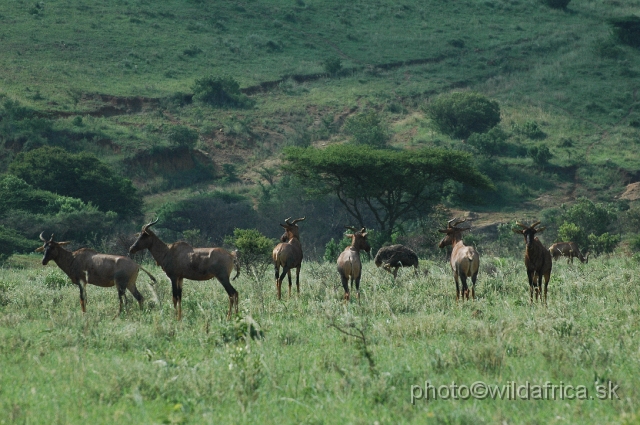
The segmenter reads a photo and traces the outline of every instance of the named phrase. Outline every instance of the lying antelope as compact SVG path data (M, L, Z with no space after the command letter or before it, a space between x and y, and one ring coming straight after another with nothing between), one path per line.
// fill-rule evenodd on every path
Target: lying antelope
M231 253L222 248L195 248L185 242L181 241L167 245L149 228L159 222L156 220L144 225L134 244L130 247L129 252L132 254L141 250L148 249L157 263L165 272L171 281L174 307L177 312L177 319L181 321L182 315L181 306L183 279L187 279L201 281L210 279L214 277L222 284L229 297L229 307L227 319L231 318L232 310L235 305L235 312L238 313L238 293L230 282L230 276L235 266L236 272L234 279L239 275L240 269L235 252Z
M53 233L48 241L43 236L44 231L40 235L40 240L44 242L43 246L36 249L36 252L45 252L41 263L46 266L50 260L54 261L80 290L80 301L82 312L86 313L86 287L87 283L102 287L117 287L120 304L118 312L114 318L121 314L126 288L131 293L143 309L143 297L135 285L140 268L144 271L155 284L157 280L149 272L127 257L97 253L93 249L84 248L71 252L62 247L71 242L55 242ZM155 298L158 299L152 286L151 286Z
M345 236L350 237L352 241L351 245L344 250L339 256L337 260L337 268L341 278L342 283L345 293L344 297L346 301L350 301L349 280L351 280L351 290L355 280L356 292L356 297L359 301L359 289L361 276L362 266L360 258L360 249L369 253L371 248L366 238L368 236L364 227L359 231L354 227L344 226L355 233L351 234L345 234Z
M299 275L303 256L302 248L299 239L299 228L296 223L305 220L306 217L296 219L292 222L289 221L291 217L285 219L285 224L280 224L285 230L284 234L280 237L281 242L273 249L272 256L274 263L277 294L277 299L281 300L281 286L285 275L288 276L289 289L288 294L291 298L292 279L291 278L291 269L296 269L296 283L297 293L300 293ZM280 275L280 267L284 268Z
M573 258L576 257L583 263L588 263L588 259L589 253L583 256L575 242L558 242L549 247L549 251L554 260L557 260L560 256L567 257L567 262L573 264Z
M547 289L552 267L552 257L549 251L544 247L535 234L544 231L545 227L535 228L541 223L538 221L529 226L527 226L519 222L515 223L522 229L513 228L513 233L518 233L523 235L526 243L525 258L525 262L530 288L530 302L533 303L533 294L535 288L535 297L537 302L539 295L541 300L546 306L547 302ZM542 296L542 282L544 276L544 300Z
M459 228L458 225L466 221L466 219L460 220L454 219L448 221L447 229L440 229L439 232L447 234L439 243L439 248L443 248L448 245L452 245L453 249L451 253L450 263L453 273L456 286L456 303L462 294L463 301L465 298L469 301L469 290L467 284L467 278L471 278L472 283L471 294L472 299L475 300L475 287L479 266L479 255L474 247L464 245L462 238L462 232L472 229L471 227ZM459 278L462 284L462 292L460 291Z

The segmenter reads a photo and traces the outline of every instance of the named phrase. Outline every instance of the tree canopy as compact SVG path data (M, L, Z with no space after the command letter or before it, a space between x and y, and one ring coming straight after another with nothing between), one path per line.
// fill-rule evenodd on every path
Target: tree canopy
M96 157L88 153L72 154L59 147L50 147L49 146L18 154L9 167L9 172L25 181L33 187L62 195L81 199L86 202L90 202L104 212L113 211L126 216L139 214L141 210L141 200L137 194L130 180L119 177L105 164Z
M471 156L466 153L448 150L427 148L415 151L378 149L368 146L342 145L332 145L324 149L291 147L285 150L286 170L302 180L311 194L335 194L351 216L364 228L371 224L365 222L365 211L370 211L375 218L379 231L389 236L404 220L429 213L431 208L442 199L442 184L450 179L478 189L493 189L491 180L473 166Z

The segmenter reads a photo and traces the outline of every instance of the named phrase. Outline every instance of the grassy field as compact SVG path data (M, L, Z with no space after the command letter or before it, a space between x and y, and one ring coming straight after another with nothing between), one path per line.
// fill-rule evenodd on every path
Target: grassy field
M456 304L452 274L445 260L422 261L419 277L405 269L394 283L389 275L368 262L364 268L361 302L345 305L341 300L342 291L334 264L305 263L302 268L302 295L277 301L270 270L257 280L243 274L234 284L240 293L240 317L229 322L224 319L228 300L218 282L185 282L182 323L175 321L168 280L156 266L149 266L158 277L159 304L150 303L142 313L132 301L124 314L111 321L117 307L116 290L89 287L87 314L80 313L77 290L53 264L43 268L35 256L15 257L0 272L0 423L263 423L356 424L427 423L450 424L493 423L638 423L640 412L637 378L640 374L638 287L634 282L640 268L639 261L619 256L595 258L587 264L554 263L547 308L530 304L522 259L482 257L476 301ZM427 380L433 385L470 385L477 381L498 385L584 385L590 398L583 400L498 400L487 399L411 401L412 386L424 386ZM619 386L613 400L598 400L595 385ZM150 293L142 275L138 285L146 296ZM365 344L341 331L365 337ZM254 323L252 332L247 332L247 321Z

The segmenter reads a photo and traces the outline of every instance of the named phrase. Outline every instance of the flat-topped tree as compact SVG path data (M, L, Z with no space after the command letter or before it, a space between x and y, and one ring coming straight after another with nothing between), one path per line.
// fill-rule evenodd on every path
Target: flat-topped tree
M285 150L286 171L298 177L310 193L316 195L335 194L351 216L364 228L365 211L370 211L377 223L377 229L388 238L406 220L427 214L442 198L442 184L449 180L460 182L466 186L481 189L494 189L490 179L472 165L473 159L468 153L432 148L409 150L376 149L368 146L342 145L332 145L324 149L291 147Z

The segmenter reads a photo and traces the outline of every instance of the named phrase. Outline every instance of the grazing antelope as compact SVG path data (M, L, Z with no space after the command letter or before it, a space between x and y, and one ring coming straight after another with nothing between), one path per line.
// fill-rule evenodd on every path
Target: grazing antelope
M527 226L519 222L515 222L522 229L513 228L513 233L518 233L523 235L526 243L525 258L525 262L530 288L530 302L533 303L533 294L535 288L535 297L537 302L539 296L544 305L547 306L547 289L552 267L552 257L549 251L544 247L535 234L544 231L545 227L535 228L541 223L538 221L529 226ZM544 277L544 299L542 296L542 281Z
M155 284L157 280L146 270L127 257L97 253L93 249L84 248L71 252L62 247L71 242L55 242L53 233L48 241L43 236L44 231L39 236L44 245L36 249L36 252L44 252L42 264L47 265L50 260L54 261L80 290L80 301L82 312L86 313L86 287L87 283L102 287L111 287L116 285L120 302L118 312L114 318L121 314L125 292L127 288L143 309L143 297L135 285L140 268L144 271ZM155 298L158 299L153 286L151 286Z
M413 266L415 275L418 275L418 256L414 251L402 245L398 244L380 248L377 253L374 260L375 265L378 267L382 266L387 271L393 274L395 280L397 273L400 267ZM394 268L393 272L390 268Z
M362 266L360 258L360 249L370 253L371 248L366 238L368 233L364 227L359 231L354 227L346 226L344 227L354 232L353 234L345 234L345 236L350 237L352 241L351 245L344 250L339 256L337 260L337 269L340 275L345 293L344 297L346 301L350 301L349 278L351 279L351 287L353 290L353 285L355 280L356 292L356 297L359 301L359 289L361 276Z
M147 248L157 263L165 272L171 281L174 307L177 312L177 319L181 320L182 316L181 301L182 297L183 279L202 281L211 279L215 277L223 286L229 297L229 307L227 319L231 318L233 306L238 313L238 293L230 282L230 276L235 266L236 272L235 280L239 274L240 269L236 253L231 253L222 248L195 248L185 242L181 241L167 245L149 228L159 222L156 220L144 225L134 244L129 248L131 254Z
M289 289L288 294L291 298L292 279L291 278L291 269L296 269L296 281L297 293L300 293L299 275L303 256L302 248L299 239L299 228L296 223L305 220L306 217L296 219L292 222L288 221L292 218L290 217L285 220L285 224L280 224L285 230L284 234L280 237L281 242L274 249L272 253L275 269L275 274L277 294L277 299L281 300L281 286L285 275L288 276ZM284 268L280 275L280 267Z
M472 229L471 227L459 228L458 225L466 221L466 219L460 220L454 219L448 221L447 229L439 229L439 232L447 234L439 243L439 248L443 248L448 245L452 245L453 249L451 253L450 263L453 273L456 286L456 301L457 303L461 294L464 301L465 297L469 301L469 290L467 284L467 278L471 278L472 285L471 292L472 299L475 300L475 287L479 266L479 255L474 247L464 245L462 238L462 232ZM459 278L462 284L462 291L460 291Z
M567 257L567 263L573 264L573 258L576 257L583 263L588 263L588 259L589 253L583 256L575 242L558 242L549 247L549 251L554 260L556 260L562 256Z

